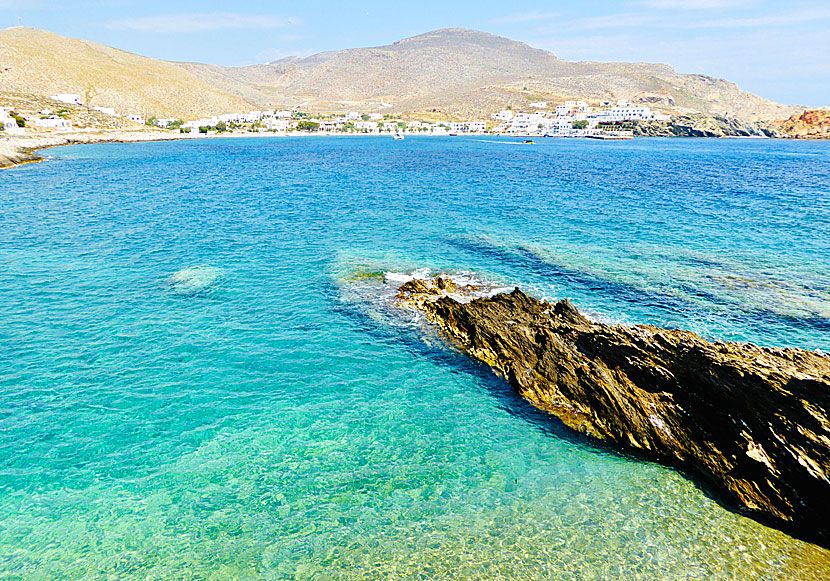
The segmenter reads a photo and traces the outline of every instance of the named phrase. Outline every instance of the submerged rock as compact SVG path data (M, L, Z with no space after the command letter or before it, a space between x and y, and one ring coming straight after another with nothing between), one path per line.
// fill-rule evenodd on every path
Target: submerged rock
M774 518L827 541L830 536L830 358L800 349L764 348L750 344L711 343L690 332L647 326L604 325L587 319L567 300L552 304L532 298L519 291L463 302L447 295L439 281L420 281L402 286L399 300L420 310L467 353L502 373L520 394L536 406L554 414L573 429L611 443L679 461L709 477L739 504L759 515Z
M179 294L192 294L201 292L216 283L222 278L224 273L222 269L210 266L192 266L178 271L169 277L168 282L172 287L173 291Z

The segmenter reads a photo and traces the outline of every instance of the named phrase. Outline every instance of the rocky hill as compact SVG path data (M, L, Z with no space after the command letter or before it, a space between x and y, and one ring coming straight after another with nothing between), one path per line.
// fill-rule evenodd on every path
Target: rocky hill
M820 109L818 110L809 110L799 114L794 115L782 123L778 124L778 128L780 132L789 137L803 139L830 139L830 110L826 109Z
M145 116L194 118L236 110L250 110L252 105L239 98L216 89L207 82L174 63L144 57L83 40L72 39L41 30L23 27L15 27L0 31L0 93L8 94L48 96L58 93L73 93L81 96L85 105L111 107L123 114L137 114Z
M266 65L233 69L200 65L186 65L190 71L243 98L260 102L264 98L271 104L305 105L311 109L342 110L358 106L399 112L439 110L451 117L479 115L510 105L522 107L533 101L577 99L609 100L628 99L685 114L700 113L738 119L745 122L783 119L803 109L781 105L740 90L734 83L701 75L681 75L665 64L574 62L559 59L552 53L501 37L465 29L445 29L431 32L385 46L320 53L304 59L287 59Z
M71 92L83 95L90 104L133 110L146 115L191 117L262 107L299 107L307 110L335 112L353 110L404 113L420 112L446 118L479 117L509 105L520 108L533 101L628 99L677 114L703 114L750 122L785 119L804 109L782 105L745 92L730 82L701 75L683 75L664 64L572 62L557 58L554 54L502 37L465 29L440 29L385 46L326 52L303 58L290 58L268 64L234 68L203 64L157 61L89 42L61 37L44 31L19 27L0 31L0 92L47 94Z

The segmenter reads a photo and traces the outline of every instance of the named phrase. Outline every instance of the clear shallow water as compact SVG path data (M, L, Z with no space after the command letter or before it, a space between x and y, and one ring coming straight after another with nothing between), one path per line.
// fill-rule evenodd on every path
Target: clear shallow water
M510 393L502 381L414 329L383 318L354 273L425 268L470 271L551 298L570 297L577 306L604 320L677 326L714 338L830 350L830 145L769 141L643 140L621 143L551 140L529 147L464 139L317 138L236 140L71 147L49 151L54 160L3 172L0 233L0 578L284 579L289 578L525 578L812 579L830 576L830 553L726 510L685 477L665 467L617 455L575 437Z

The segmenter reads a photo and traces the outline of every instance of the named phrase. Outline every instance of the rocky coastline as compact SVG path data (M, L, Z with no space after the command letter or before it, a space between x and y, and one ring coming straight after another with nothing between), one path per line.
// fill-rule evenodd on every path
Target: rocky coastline
M712 482L733 503L755 517L826 545L830 536L830 357L800 349L758 347L752 344L709 342L690 332L647 326L608 325L588 320L567 300L552 304L528 296L519 290L475 299L477 288L456 286L451 279L440 276L431 280L412 280L401 285L397 297L400 305L420 311L465 353L485 363L508 380L520 395L536 406L557 416L569 427L620 448L637 451L694 470Z
M634 135L646 137L760 137L777 138L788 137L788 135L773 124L761 122L743 122L736 119L698 114L692 115L682 115L674 116L670 121L644 121L636 123L634 127Z
M12 167L23 164L42 161L43 157L34 152L53 147L76 144L104 143L115 142L124 143L154 141L165 141L184 138L182 135L165 131L140 129L136 130L116 129L118 130L98 130L26 135L0 135L0 169Z

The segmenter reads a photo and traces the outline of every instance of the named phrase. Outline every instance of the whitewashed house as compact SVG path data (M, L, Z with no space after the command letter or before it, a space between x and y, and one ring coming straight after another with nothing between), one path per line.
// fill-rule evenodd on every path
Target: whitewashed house
M355 130L362 131L367 131L375 133L378 132L378 123L374 121L355 121L354 126Z
M0 110L0 130L1 128L5 134L14 134L25 133L25 129L19 127L16 120L10 116L11 109L3 107Z
M543 109L547 108L547 102L533 102L528 105L532 108Z
M346 119L350 121L354 121L362 119L361 118L361 114L357 112L348 112L345 116Z
M259 122L262 118L262 111L252 111L245 114L239 116L240 121L244 123L254 123Z
M514 116L513 112L510 110L503 110L498 113L491 114L491 120L498 121L511 121Z
M125 116L127 119L136 123L143 124L141 125L145 124L145 121L141 115L129 114Z
M268 130L282 132L286 132L289 128L291 123L289 119L279 118L268 118L263 121L264 127Z
M71 121L55 116L52 116L44 118L39 118L34 120L35 127L64 130L71 130L72 126Z
M54 95L50 96L51 99L65 103L70 104L75 104L79 105L82 104L80 95L67 93L61 93Z
M103 107L93 106L92 109L99 112L112 116L116 116L117 115L114 108Z
M486 123L482 121L474 121L465 123L469 132L480 133L486 131Z

